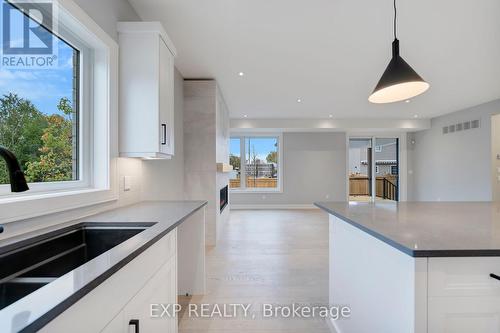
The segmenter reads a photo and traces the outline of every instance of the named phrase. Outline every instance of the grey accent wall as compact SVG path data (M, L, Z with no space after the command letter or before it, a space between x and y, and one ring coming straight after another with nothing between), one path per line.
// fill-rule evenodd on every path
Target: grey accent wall
M184 142L183 119L184 97L184 79L180 73L176 68L174 83L174 104L175 112L174 117L175 155L169 160L144 160L142 163L142 200L182 200L184 197Z
M408 200L421 201L488 201L492 199L492 143L491 116L500 112L500 99L487 103L433 119L429 130L421 131L409 136L408 145L408 177L409 181ZM442 135L442 127L475 119L480 119L480 128L446 134Z
M283 133L283 164L282 168L283 180L283 193L230 193L230 201L232 205L309 205L316 201L346 201L346 133Z
M74 0L100 27L114 39L117 41L118 37L116 26L118 21L141 21L141 19L127 0Z

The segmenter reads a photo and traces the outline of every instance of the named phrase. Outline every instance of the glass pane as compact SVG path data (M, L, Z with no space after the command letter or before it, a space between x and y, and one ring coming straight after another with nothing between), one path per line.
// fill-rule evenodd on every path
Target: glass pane
M398 195L398 139L396 138L376 138L375 143L375 152L374 156L376 167L376 200L389 200L398 201Z
M274 137L247 137L245 140L245 152L246 188L278 188L278 138Z
M230 174L230 188L241 188L241 183L240 179L241 175L241 156L240 147L241 149L240 142L241 142L240 138L230 138L230 163L233 167L233 171Z
M29 182L69 181L78 179L78 114L77 106L79 82L79 52L64 41L54 35L48 30L43 30L46 37L34 42L37 36L23 37L23 22L32 26L38 23L20 13L19 9L8 5L3 7L4 13L1 24L3 28L10 25L10 40L0 46L4 52L0 66L0 144L10 150L16 155ZM51 46L50 56L52 63L41 63L43 59L47 60L47 54L37 55L28 55L32 44L39 48L45 45L48 39ZM2 158L0 162L0 184L5 184L9 182L6 165ZM9 59L14 59L18 62L5 63L6 47L20 46L24 46L15 54L9 55ZM36 59L37 65L30 64L29 59ZM9 11L8 22L5 13ZM4 0L1 5L6 5Z
M356 138L349 140L349 201L371 201L372 195L372 189L371 153L372 139Z

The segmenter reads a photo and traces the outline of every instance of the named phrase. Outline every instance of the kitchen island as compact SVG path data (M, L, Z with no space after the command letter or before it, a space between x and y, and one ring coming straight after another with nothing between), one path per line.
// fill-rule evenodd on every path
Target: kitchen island
M372 203L325 202L315 204L329 214L330 250L330 303L351 306L351 318L331 322L337 333L395 332L500 332L500 248L500 203L482 202L468 202L446 203L442 202Z

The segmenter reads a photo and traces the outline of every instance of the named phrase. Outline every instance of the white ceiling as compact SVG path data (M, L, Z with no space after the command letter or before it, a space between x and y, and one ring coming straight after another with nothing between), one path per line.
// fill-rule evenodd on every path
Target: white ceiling
M500 0L398 0L399 32L401 54L419 74L432 85L429 91L407 103L402 102L388 105L372 105L367 99L389 61L392 41L392 0L129 0L143 20L160 20L179 51L176 66L186 78L215 78L221 88L233 118L247 116L252 118L327 118L330 113L335 118L411 118L416 114L420 117L429 118L500 98ZM237 76L240 71L245 73L244 77ZM297 103L299 96L303 102Z

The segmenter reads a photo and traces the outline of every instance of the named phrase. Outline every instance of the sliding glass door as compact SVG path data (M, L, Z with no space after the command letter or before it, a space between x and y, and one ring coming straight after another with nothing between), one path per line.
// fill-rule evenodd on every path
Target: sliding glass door
M350 138L348 152L349 169L348 178L349 201L399 201L399 138L364 137L362 138Z

